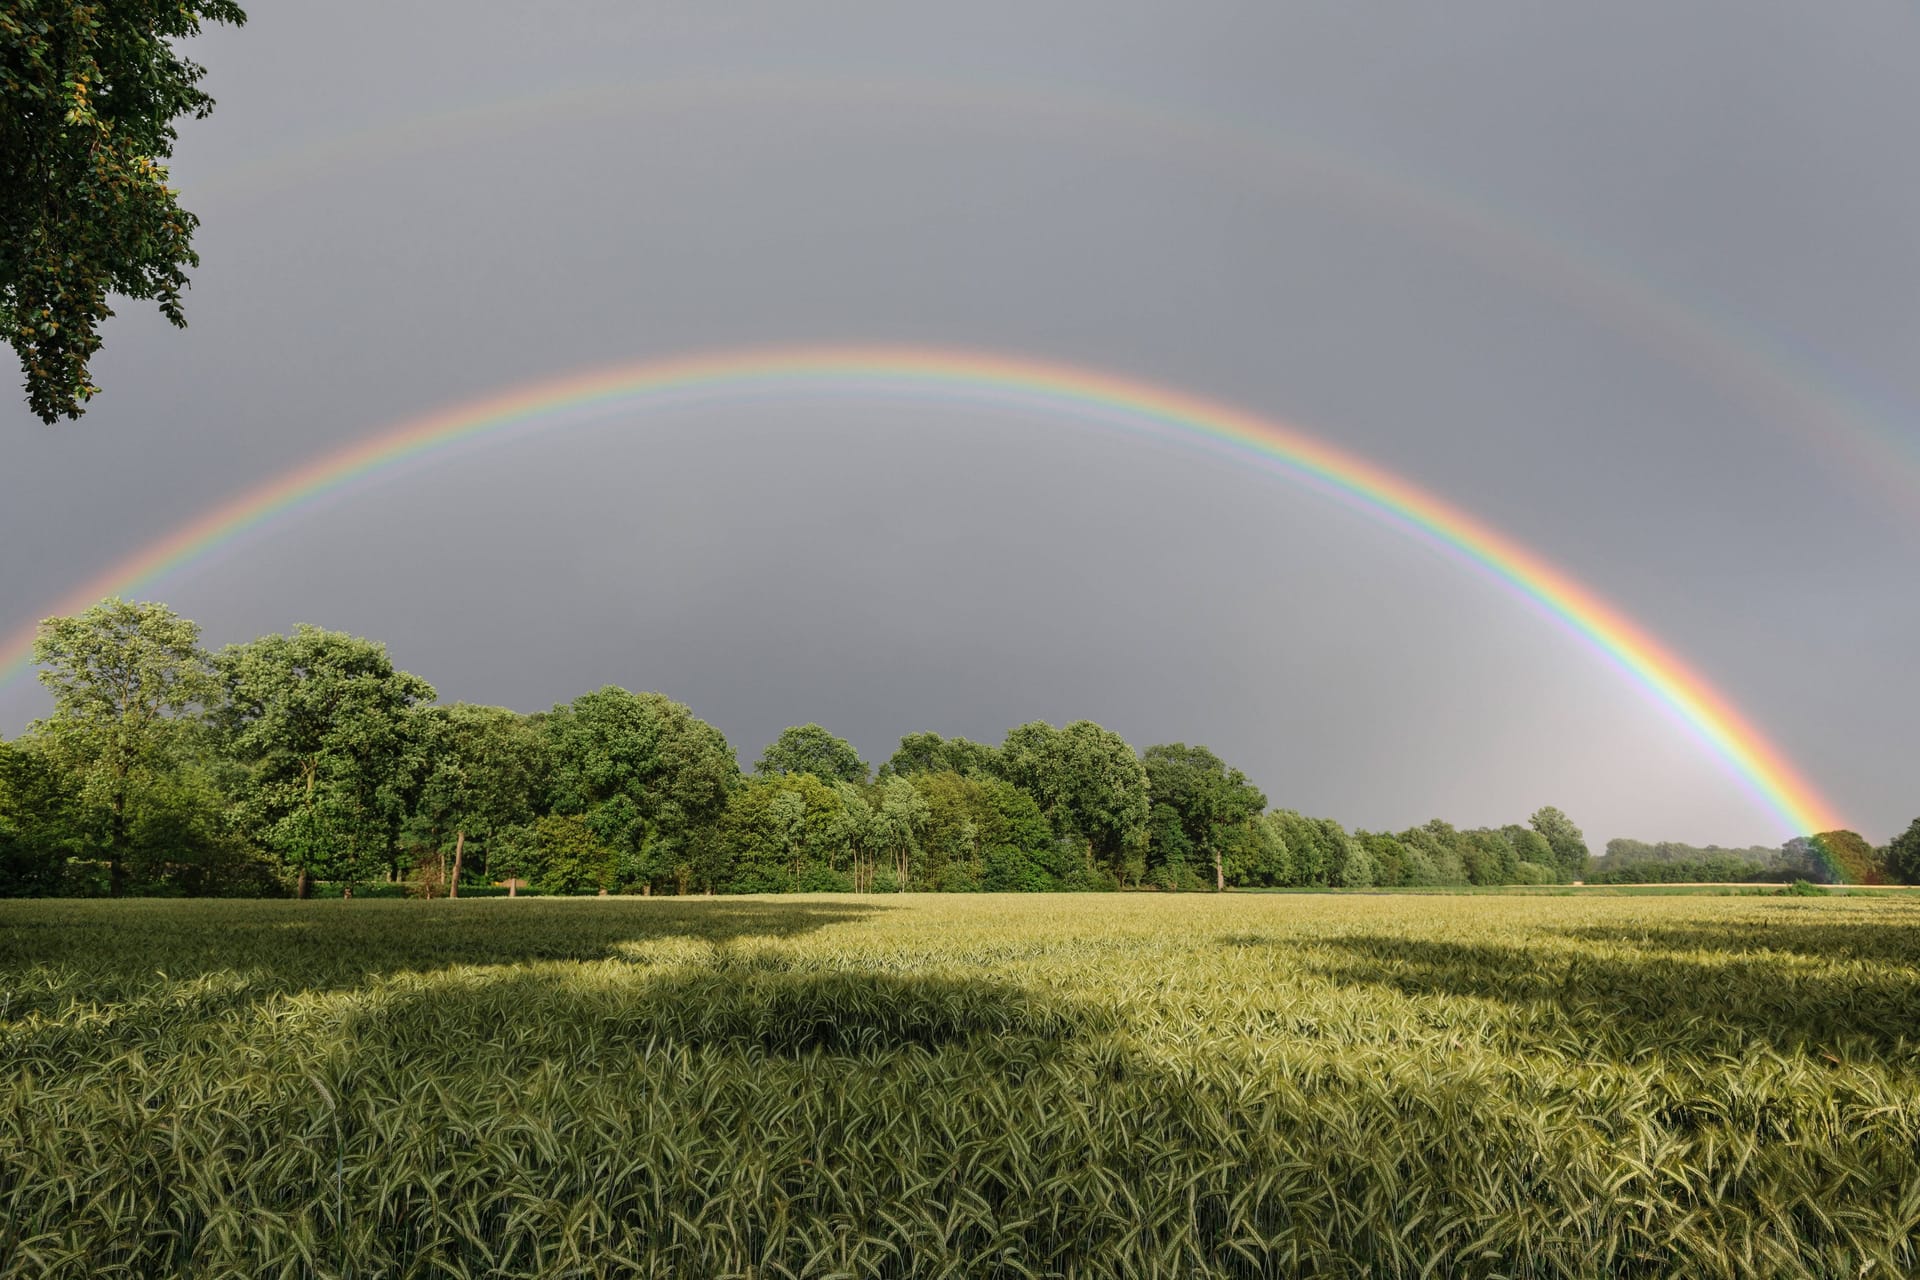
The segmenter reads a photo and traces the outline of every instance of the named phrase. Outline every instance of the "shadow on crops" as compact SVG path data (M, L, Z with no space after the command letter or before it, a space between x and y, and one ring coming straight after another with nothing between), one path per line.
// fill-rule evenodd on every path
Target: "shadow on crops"
M1014 984L980 978L906 974L797 965L772 952L649 974L644 967L608 978L582 976L558 982L532 971L437 975L362 1006L344 1028L360 1052L376 1048L384 1058L406 1060L416 1053L459 1060L472 1054L490 1075L518 1072L535 1063L575 1060L620 1061L623 1055L650 1056L679 1049L705 1049L793 1057L811 1053L884 1056L905 1050L973 1044L998 1061L1011 1057L1033 1060L1086 1033L1106 1028L1108 1019L1090 1008Z
M1884 964L1812 966L1792 956L1752 955L1741 930L1709 926L1661 930L1662 939L1645 948L1635 930L1584 930L1589 940L1618 947L1610 953L1366 936L1333 939L1325 945L1341 958L1321 971L1340 982L1390 987L1411 996L1443 995L1492 999L1557 1016L1590 1033L1595 1054L1630 1053L1656 1044L1695 1051L1737 1051L1763 1046L1815 1049L1862 1048L1874 1053L1911 1052L1920 1035L1920 974ZM1904 944L1828 937L1821 926L1808 926L1795 948L1829 947L1833 950L1800 952L1847 960L1888 947L1912 960Z
M1797 920L1791 915L1798 907L1781 905L1773 919L1649 927L1593 926L1565 930L1565 936L1606 945L1621 945L1672 954L1717 954L1761 958L1782 954L1838 962L1861 961L1920 969L1920 909L1878 911L1870 921Z
M71 998L109 1002L163 984L175 985L203 977L236 979L249 999L296 991L335 991L393 975L462 966L503 966L546 961L592 961L625 957L633 944L685 938L720 945L789 938L894 909L883 903L690 898L681 900L618 900L484 899L467 902L368 901L364 902L216 901L42 902L0 914L0 974L16 1015L36 1005L58 1005Z

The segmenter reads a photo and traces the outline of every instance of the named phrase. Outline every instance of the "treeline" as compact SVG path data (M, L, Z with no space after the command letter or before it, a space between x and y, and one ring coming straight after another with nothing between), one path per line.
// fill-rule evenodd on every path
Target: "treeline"
M666 696L607 687L534 715L469 704L439 705L429 683L394 667L383 645L311 626L206 653L195 625L159 605L109 600L79 616L44 622L34 650L54 713L0 749L0 894L309 895L316 882L406 884L424 895L509 882L547 893L1048 890L1549 883L1579 878L1589 859L1582 834L1558 809L1542 808L1528 824L1462 831L1437 821L1399 833L1349 832L1337 822L1277 808L1241 773L1204 747L1164 743L1141 752L1094 722L1021 724L996 745L912 733L876 771L845 741L814 724L785 729L745 773L721 732Z
M1920 883L1920 818L1904 834L1879 849L1855 832L1840 830L1793 838L1779 847L1754 846L1743 848L1701 847L1675 842L1650 843L1626 838L1610 839L1603 854L1593 859L1586 880L1596 884L1790 882L1802 879L1814 883Z
M1677 842L1648 842L1625 838L1609 839L1604 852L1592 860L1586 879L1595 884L1790 882L1799 878L1822 883L1828 878L1825 869L1809 865L1787 863L1780 848L1759 846L1741 848L1703 847Z

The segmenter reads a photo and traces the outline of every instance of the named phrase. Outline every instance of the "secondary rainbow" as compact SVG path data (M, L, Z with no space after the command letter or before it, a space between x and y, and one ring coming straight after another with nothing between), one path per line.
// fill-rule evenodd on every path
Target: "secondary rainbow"
M1332 200L1344 209L1390 225L1583 312L1648 353L1729 392L1748 406L1752 427L1791 427L1802 434L1808 465L1846 471L1849 479L1882 490L1887 512L1905 523L1920 513L1920 438L1909 428L1912 415L1889 395L1843 379L1811 354L1771 340L1730 312L1685 297L1602 251L1464 189L1370 161L1359 151L1326 145L1310 135L1078 85L762 71L744 75L700 74L575 87L435 109L271 151L220 176L185 184L191 200L230 198L314 180L332 165L405 157L426 148L483 137L492 148L505 128L543 121L572 123L617 111L675 120L718 108L748 106L771 113L828 107L871 111L932 110L975 128L990 120L1032 142L1054 129L1054 145L1069 145L1083 126L1149 155L1263 195L1285 210L1305 198Z
M134 595L270 522L463 442L504 437L682 401L831 394L983 402L1032 408L1115 429L1219 449L1273 466L1457 553L1564 624L1674 714L1791 833L1824 831L1842 826L1833 810L1775 746L1708 683L1639 626L1573 577L1482 521L1367 460L1277 421L1194 395L1087 368L982 352L883 346L770 348L690 356L588 371L517 388L411 420L294 469L225 503L120 562L55 605L48 613L76 613L105 597ZM12 680L30 667L34 627L28 624L0 642L0 681Z

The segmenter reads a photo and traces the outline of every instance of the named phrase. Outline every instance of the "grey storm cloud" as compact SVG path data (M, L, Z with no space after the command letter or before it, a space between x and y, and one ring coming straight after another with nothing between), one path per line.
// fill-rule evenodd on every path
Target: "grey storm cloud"
M1200 3L774 4L339 2L252 6L251 23L197 41L219 109L184 126L173 176L203 223L185 333L127 303L95 368L105 392L82 423L43 429L16 399L0 405L0 631L10 631L193 517L305 462L433 409L593 366L779 343L897 343L982 349L1113 372L1295 423L1468 509L1601 593L1705 675L1876 841L1920 812L1913 566L1920 547L1920 168L1909 160L1920 17L1906 4L1325 5ZM1592 647L1468 565L1299 483L1225 458L1131 442L1028 408L851 397L668 404L439 456L242 537L152 586L219 644L309 620L381 639L443 696L536 709L606 683L667 691L722 728L748 761L783 725L817 719L882 759L902 733L928 728L992 740L1021 720L1095 718L1136 742L1205 741L1283 804L1378 829L1428 819L1498 824L1557 803L1594 837L1776 842L1780 824L1707 747ZM46 704L23 680L0 688L0 729L16 733Z

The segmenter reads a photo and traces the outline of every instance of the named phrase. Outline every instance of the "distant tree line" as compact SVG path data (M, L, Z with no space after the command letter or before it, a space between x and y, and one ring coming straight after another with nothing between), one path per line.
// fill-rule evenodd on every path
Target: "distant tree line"
M1594 884L1787 882L1804 880L1814 883L1920 883L1920 818L1907 831L1877 850L1857 832L1839 830L1792 838L1780 847L1726 848L1617 838L1609 841L1603 854L1593 859L1585 879Z
M1590 859L1582 833L1559 809L1541 808L1526 825L1461 830L1438 820L1399 833L1349 832L1336 821L1270 807L1263 792L1206 747L1175 743L1136 749L1093 722L1020 724L997 745L915 732L876 771L846 742L814 723L785 729L745 773L722 733L664 695L606 687L536 714L460 703L441 706L428 682L394 667L383 645L310 626L207 653L195 625L157 604L108 600L81 615L45 621L34 650L54 709L18 740L0 743L0 894L311 895L318 885L402 886L427 894L486 892L503 883L545 893L1008 891L1548 884L1581 878ZM1920 874L1920 821L1888 849L1866 855Z

